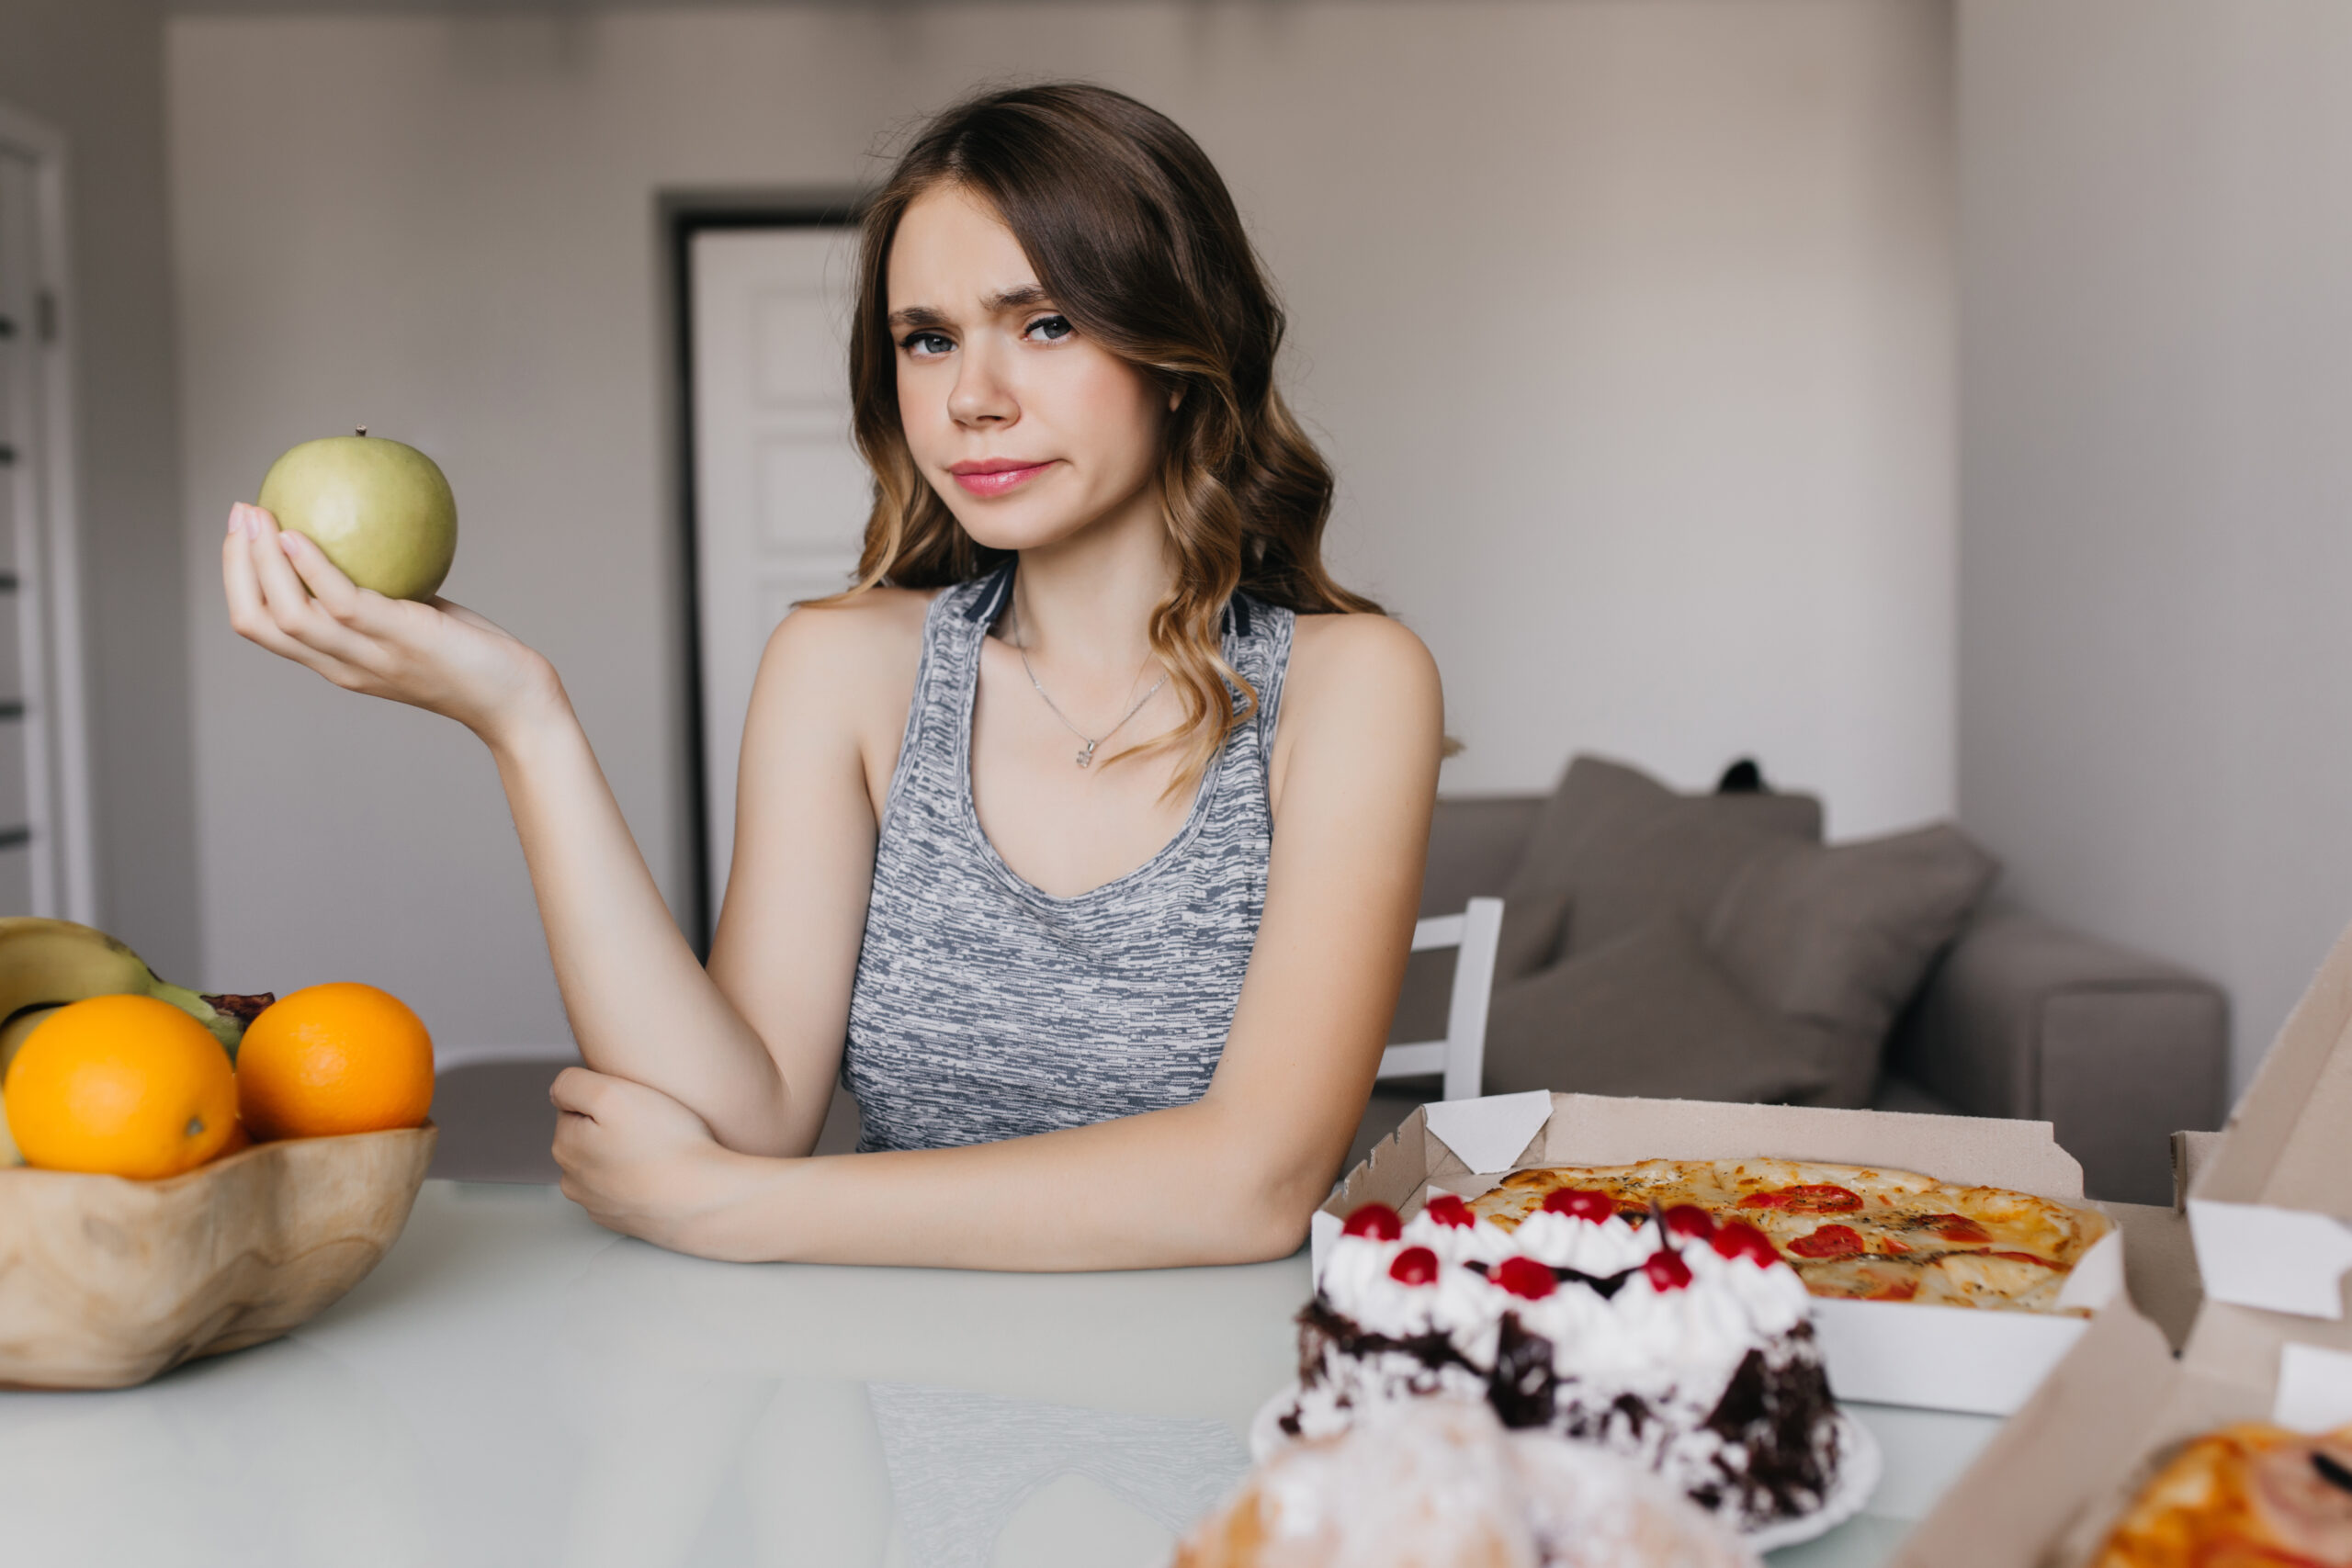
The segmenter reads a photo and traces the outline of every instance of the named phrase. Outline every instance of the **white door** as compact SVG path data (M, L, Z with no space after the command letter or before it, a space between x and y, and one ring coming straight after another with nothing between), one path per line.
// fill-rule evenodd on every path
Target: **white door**
M65 452L63 355L53 279L55 236L42 231L62 197L53 166L45 167L36 141L7 116L0 118L0 915L32 913L96 919L80 754L79 662L66 654L75 631L70 497L60 461Z
M851 581L871 502L871 478L851 442L846 344L854 268L854 231L842 226L700 231L692 237L689 264L696 570L704 789L711 917L721 908L732 846L741 738L764 639L796 602L837 592Z

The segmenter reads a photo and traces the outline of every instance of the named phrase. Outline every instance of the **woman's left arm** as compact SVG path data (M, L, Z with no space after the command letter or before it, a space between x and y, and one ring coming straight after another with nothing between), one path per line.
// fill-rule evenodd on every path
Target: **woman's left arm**
M1442 704L1436 667L1419 640L1397 623L1374 615L1299 616L1271 770L1275 827L1263 917L1226 1047L1207 1094L1189 1105L1030 1137L953 1149L775 1160L720 1147L691 1111L654 1089L574 1068L557 1081L563 1189L602 1224L675 1249L716 1258L1048 1270L1236 1263L1295 1251L1338 1171L1369 1095L1402 980L1417 910L1442 748Z

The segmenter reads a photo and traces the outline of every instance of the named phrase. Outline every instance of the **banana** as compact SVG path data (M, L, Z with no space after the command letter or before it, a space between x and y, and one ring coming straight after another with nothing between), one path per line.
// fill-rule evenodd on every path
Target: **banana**
M57 1007L93 997L123 994L148 995L183 1010L211 1032L233 1061L246 1024L273 998L266 995L209 998L159 979L133 950L104 932L73 922L39 916L0 917L0 1080L28 1034ZM6 1125L5 1115L0 1115L0 1167L23 1164Z
M226 1011L194 991L161 981L133 950L102 931L73 922L40 917L0 917L0 1075L38 1018L54 1007L100 995L136 994L151 996L182 1009L209 1029L233 1058L250 1013Z

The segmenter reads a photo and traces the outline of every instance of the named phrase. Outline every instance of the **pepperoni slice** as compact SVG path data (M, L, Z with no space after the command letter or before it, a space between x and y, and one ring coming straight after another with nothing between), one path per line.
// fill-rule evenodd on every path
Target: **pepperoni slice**
M1860 1256L1866 1251L1862 1237L1854 1228L1845 1225L1830 1224L1818 1227L1808 1235L1790 1242L1786 1250L1799 1257L1815 1259Z
M1981 1224L1964 1216L1952 1213L1926 1215L1917 1223L1921 1227L1929 1229L1948 1242L1962 1244L1984 1244L1993 1239Z
M1801 1184L1771 1191L1753 1192L1740 1199L1739 1207L1747 1209L1767 1209L1799 1214L1816 1214L1851 1213L1865 1207L1863 1198L1848 1189L1832 1184Z

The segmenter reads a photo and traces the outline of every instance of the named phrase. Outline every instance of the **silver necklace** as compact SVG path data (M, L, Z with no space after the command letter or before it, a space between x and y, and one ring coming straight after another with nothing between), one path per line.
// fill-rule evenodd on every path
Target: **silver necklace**
M1070 720L1045 690L1029 661L1023 641L1009 637L1035 689L1055 716L1084 744L1075 756L1076 765L1081 769L1090 768L1098 747L1124 728L1165 683L1168 677L1166 672L1131 705L1119 720L1099 737L1090 737Z

